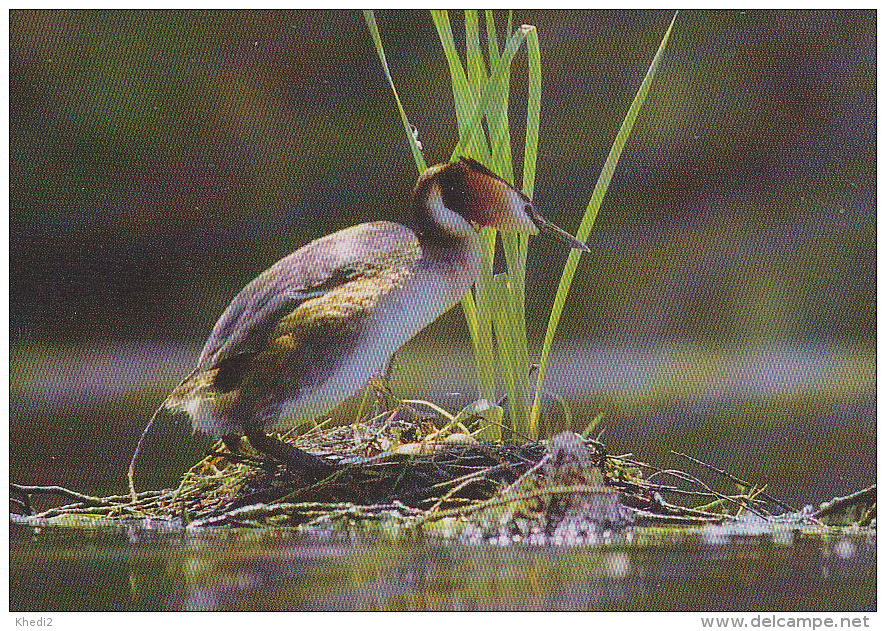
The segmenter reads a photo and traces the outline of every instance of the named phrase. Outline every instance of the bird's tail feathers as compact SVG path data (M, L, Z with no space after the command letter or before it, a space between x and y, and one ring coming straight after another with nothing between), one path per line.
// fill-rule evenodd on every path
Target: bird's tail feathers
M194 368L178 385L173 391L154 412L146 425L138 442L130 463L128 473L128 477L130 493L133 502L137 502L138 498L135 488L134 481L134 475L137 458L139 454L145 439L149 433L156 419L164 409L175 411L181 409L172 403L177 397L181 398L183 390L189 390L188 385L197 378L198 379L202 374L198 368Z
M195 433L199 431L212 437L219 438L241 431L240 425L229 417L232 393L220 391L217 386L216 379L219 369L213 369L206 371L194 372L173 391L162 406L172 412L180 412L188 415Z
M161 406L171 412L179 412L186 413L193 418L195 410L201 400L213 397L212 383L216 371L201 371L195 370L172 391Z

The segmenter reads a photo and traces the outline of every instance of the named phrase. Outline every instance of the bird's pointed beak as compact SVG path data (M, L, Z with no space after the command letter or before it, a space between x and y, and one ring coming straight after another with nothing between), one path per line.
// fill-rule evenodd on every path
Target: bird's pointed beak
M572 248L581 250L585 252L590 252L589 247L584 243L572 235L546 219L536 210L532 204L526 204L525 209L526 212L539 231L547 234L566 244Z

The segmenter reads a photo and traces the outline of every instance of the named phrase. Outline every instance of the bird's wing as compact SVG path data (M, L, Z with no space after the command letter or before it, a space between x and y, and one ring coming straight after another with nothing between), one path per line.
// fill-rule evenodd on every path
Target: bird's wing
M393 266L411 269L422 256L417 237L412 231L399 224L387 222L373 222L352 227L317 240L279 261L247 285L234 299L214 327L201 353L198 363L199 369L208 370L235 356L260 352L267 345L269 337L280 320L306 301L319 297L365 274L367 262L395 261Z

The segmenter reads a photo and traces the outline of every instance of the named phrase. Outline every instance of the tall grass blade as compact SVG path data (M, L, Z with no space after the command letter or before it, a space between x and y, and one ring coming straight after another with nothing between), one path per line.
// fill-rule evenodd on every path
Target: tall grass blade
M459 147L461 154L474 158L485 164L489 164L489 152L481 131L478 135L472 127L476 114L478 97L471 89L465 70L455 46L454 39L447 11L443 10L432 10L431 12L449 67L453 85L453 94L455 101L456 115L459 132Z
M488 165L505 180L514 185L507 111L510 86L510 67L520 47L535 27L525 26L509 37L501 57L491 52L492 72L470 124L469 134L478 128L485 113L490 132L492 163ZM516 382L508 397L518 397L517 391L528 391L528 353L525 323L525 252L521 251L521 243L517 235L502 233L502 244L507 264L510 281L506 286L508 290L507 302L483 301L498 318L508 318L507 328L510 336L502 339L513 340L509 347L509 361L514 365L511 373ZM529 423L528 406L521 405L519 401L510 407L512 425L516 431L525 434ZM484 273L478 286L478 292L484 290L490 276ZM491 262L494 251L487 251L487 261ZM487 292L483 298L491 298Z
M531 418L528 397L530 386L528 342L525 315L525 281L528 235L509 235L507 242L503 239L504 250L508 265L512 305L511 310L511 328L515 337L513 348L515 367L515 387L526 400L525 404L510 407L514 430L522 434L537 437L531 427ZM522 191L531 199L534 191L540 112L541 72L537 30L531 26L523 26L521 30L526 33L528 64L528 87L527 118L522 179Z
M487 151L488 159L474 155L505 180L514 185L514 177L508 127L508 105L510 86L510 67L520 47L527 37L534 36L537 54L537 34L533 26L523 26L509 37L503 51L499 56L493 24L487 24L487 34L491 33L489 51L491 76L486 80L479 48L479 27L477 13L468 11L465 16L468 71L464 70L454 44L447 12L436 11L432 13L450 67L460 135L453 157L466 153ZM487 395L492 375L484 374L484 366L494 365L494 358L485 352L492 349L490 339L494 319L500 347L506 345L508 366L504 365L500 351L499 360L506 375L506 388L514 403L510 406L512 426L522 434L527 434L529 425L529 405L523 403L529 388L529 365L525 319L525 267L527 239L514 234L502 233L502 244L507 264L509 281L503 285L493 287L492 268L496 233L484 228L480 235L485 257L480 276L476 284L475 319L478 328L475 335L484 356L477 359L482 397ZM538 104L540 99L540 60L530 55L530 62L535 64L529 75L537 83L530 87L530 117L534 117L536 127L528 132L530 187L534 180L537 137ZM489 133L488 146L482 125L485 116ZM503 287L507 289L507 295L492 295ZM477 146L478 139L482 139L482 150ZM464 115L469 106L469 116Z
M413 132L393 81L383 48L373 10L364 10L363 14L390 86L393 92L394 96L405 130L411 151L419 173L422 174L427 168L426 164Z
M494 319L496 338L506 391L508 398L508 407L514 432L520 435L525 435L526 424L529 414L528 361L523 365L525 359L520 347L522 343L519 332L516 327L517 321L513 316L513 296L509 274L504 273L495 276L494 281L495 306Z
M487 47L489 58L489 62L490 68L494 68L500 59L497 34L494 23L493 11L487 9L485 12L485 19L487 34Z
M465 10L465 17L466 45L467 68L469 83L473 91L475 100L479 98L479 95L485 84L487 79L486 70L480 46L479 35L479 22L477 10Z
M540 120L541 92L541 72L540 51L537 30L533 28L527 35L528 77L528 95L526 133L524 147L524 160L522 180L522 190L530 199L534 199L534 189ZM522 266L525 274L525 263L528 246L528 235L520 235L521 241Z
M585 241L594 223L596 216L639 111L649 90L673 27L677 16L675 13L649 68L622 124L600 174L576 236L580 241ZM579 261L580 251L572 250L568 257L555 298L545 337L539 368L536 391L531 413L530 427L537 432L541 394L544 384L545 372L553 340L565 303L572 280Z
M472 146L475 136L483 134L481 123L492 93L501 93L502 88L496 84L502 83L504 72L509 70L512 62L516 54L526 37L525 27L510 36L503 52L500 66L494 70L479 100L466 118L467 123L467 129L463 131L461 126L459 127L460 135L459 141L453 153L453 158L464 154L467 147ZM457 54L454 50L454 45L451 41L451 30L448 39L444 46L444 50L451 44L455 60L460 64ZM476 158L481 162L494 169L487 153L484 159ZM456 97L457 111L457 118L459 117L458 106L458 97ZM459 78L454 75L453 76L454 83ZM452 71L452 61L449 67ZM446 59L450 58L449 52ZM504 174L499 173L503 178Z
M449 66L452 82L459 136L457 155L468 155L488 165L489 161L488 145L482 133L474 134L473 130L480 126L484 108L479 102L481 93L485 91L487 81L482 59L478 59L479 47L479 33L471 16L466 14L466 34L469 71L466 72L456 49L448 13L444 10L430 11ZM484 256L479 277L475 285L476 297L470 292L463 297L462 304L474 346L479 394L482 399L496 400L495 373L496 364L491 307L492 272L496 233L492 228L481 230L480 238ZM484 418L496 422L486 423L482 438L489 440L500 439L501 409L497 408L486 411ZM476 50L473 45L476 33Z

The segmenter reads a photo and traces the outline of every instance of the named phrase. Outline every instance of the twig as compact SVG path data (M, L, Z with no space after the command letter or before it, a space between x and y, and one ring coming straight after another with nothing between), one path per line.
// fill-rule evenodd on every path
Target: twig
M636 516L654 522L673 524L701 524L720 523L730 518L727 514L709 518L703 517L695 517L679 515L668 515L641 510L637 509L633 509Z
M823 505L819 510L812 514L813 518L818 519L846 509L855 505L869 502L876 499L876 483L864 489L847 496L835 498L831 501Z
M735 504L741 508L745 508L763 518L767 517L742 500L747 499L747 496L740 496L736 497L730 496L717 492L704 482L692 475L678 470L667 470L657 472L648 479L660 474L672 476L697 485L709 492L722 501Z
M558 485L547 487L540 487L531 491L505 496L506 495L497 496L464 508L446 510L435 512L429 512L422 516L413 523L414 527L421 525L429 521L436 520L451 516L464 516L491 507L510 504L514 502L549 495L585 493L597 494L601 492L600 487L584 484L569 486Z
M726 471L713 466L683 453L671 450L671 453L695 463L728 479L746 488L753 488L752 484ZM786 510L797 513L797 509L785 502L767 493L761 493L761 496Z

